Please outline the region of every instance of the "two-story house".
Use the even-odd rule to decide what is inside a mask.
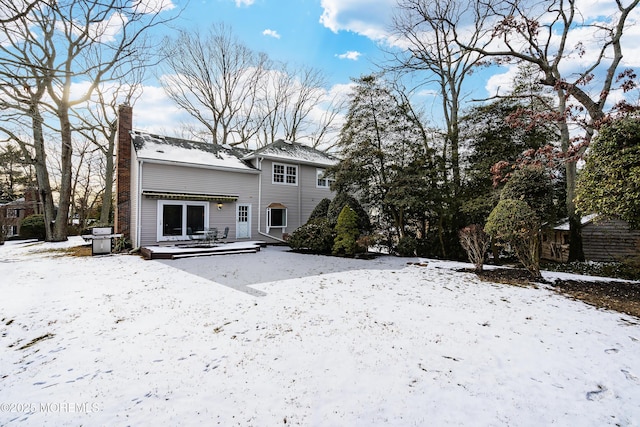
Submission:
[[[0,226],[4,227],[5,236],[7,239],[19,236],[21,223],[24,218],[31,215],[42,213],[42,206],[39,202],[36,190],[32,188],[27,188],[24,193],[24,197],[18,199],[4,204],[0,204]]]
[[[209,143],[198,142],[132,131],[132,107],[121,106],[119,110],[117,161],[117,181],[116,232],[126,235],[135,247],[178,243],[188,241],[194,234],[213,227],[219,230],[229,228],[228,240],[262,240],[272,243],[281,242],[286,235],[305,223],[314,207],[324,198],[332,198],[334,194],[330,189],[330,180],[324,176],[325,169],[337,163],[337,159],[328,154],[298,143],[280,140],[254,151],[241,150]]]

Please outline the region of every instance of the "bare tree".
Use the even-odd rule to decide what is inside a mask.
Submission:
[[[326,88],[327,82],[320,70],[310,67],[303,66],[297,69],[291,70],[285,63],[279,68],[272,70],[267,74],[262,87],[260,101],[256,110],[256,122],[261,123],[261,131],[258,135],[258,145],[265,145],[281,138],[292,141],[299,141],[310,140],[311,145],[315,148],[326,142],[327,136],[331,133],[337,136],[338,130],[335,123],[339,113],[343,111],[346,101],[337,97],[329,98]]]
[[[307,67],[302,67],[298,73],[292,74],[295,76],[294,83],[290,89],[290,96],[286,97],[284,103],[282,123],[285,137],[286,140],[295,141],[304,134],[304,133],[311,124],[309,118],[314,108],[318,106],[323,99],[325,92],[326,81],[321,73],[318,69]]]
[[[0,24],[8,24],[12,22],[17,21],[27,16],[31,11],[38,3],[42,2],[42,0],[29,1],[31,2],[24,1],[19,5],[19,9],[17,8],[13,10],[8,11],[0,8]],[[15,0],[12,3],[16,4]],[[17,4],[21,2],[18,0]]]
[[[332,149],[337,144],[338,140],[336,136],[340,133],[341,123],[339,119],[344,112],[347,104],[347,99],[340,95],[334,95],[318,106],[321,111],[321,115],[315,118],[315,128],[310,132],[309,136],[312,147],[317,149],[321,147],[326,151]]]
[[[458,194],[461,182],[459,145],[460,145],[459,115],[464,98],[464,82],[478,62],[479,55],[471,50],[461,48],[454,43],[455,37],[453,22],[457,22],[467,13],[466,4],[452,0],[435,1],[429,0],[399,0],[397,11],[393,18],[392,28],[398,44],[404,49],[390,51],[393,61],[384,68],[388,70],[403,73],[411,73],[422,72],[421,79],[422,84],[437,84],[442,102],[442,109],[445,125],[443,160],[450,165],[451,175],[450,179],[454,196]],[[466,39],[468,46],[474,46],[479,42],[479,32],[471,32]],[[447,174],[443,170],[442,178],[447,179]]]
[[[160,79],[168,96],[209,131],[214,144],[243,144],[257,133],[260,125],[254,122],[253,112],[256,106],[261,82],[268,68],[269,61],[265,55],[255,53],[235,37],[229,27],[223,24],[216,24],[205,37],[198,32],[182,31],[177,39],[165,41],[163,52],[165,59],[165,74]]]
[[[20,137],[9,125],[1,129],[19,144],[25,154],[33,150],[33,158],[47,226],[47,241],[66,240],[69,209],[72,187],[73,127],[71,109],[86,102],[101,82],[126,78],[123,72],[145,65],[137,52],[149,52],[144,36],[147,29],[162,23],[160,12],[170,3],[155,3],[152,8],[144,2],[132,4],[126,0],[108,0],[104,2],[69,0],[36,3],[28,14],[22,15],[21,5],[15,5],[10,0],[0,0],[4,9],[18,18],[8,23],[0,23],[0,33],[4,37],[0,47],[0,89],[5,97],[0,105],[0,109],[20,114],[12,117],[12,125],[24,126],[20,113],[31,119],[32,137],[30,141]],[[54,217],[54,203],[45,149],[44,127],[54,127],[50,119],[57,121],[55,127],[60,139],[60,165],[61,171],[57,212]],[[84,81],[85,86],[77,85]]]
[[[566,169],[567,191],[566,202],[571,228],[570,260],[583,259],[580,229],[580,219],[575,209],[576,153],[581,153],[581,147],[573,147],[566,119],[572,112],[584,110],[587,116],[583,124],[586,131],[584,142],[588,143],[597,127],[604,118],[608,100],[617,81],[625,80],[620,86],[625,90],[635,86],[628,78],[634,74],[627,70],[622,73],[618,71],[622,57],[622,38],[630,14],[636,7],[640,0],[630,0],[625,4],[620,0],[607,4],[599,4],[599,8],[612,7],[606,19],[593,19],[581,10],[578,0],[546,0],[535,3],[519,0],[485,0],[474,3],[473,17],[475,28],[484,41],[484,45],[470,44],[462,36],[467,30],[463,27],[469,20],[458,21],[447,19],[447,23],[454,29],[457,43],[463,49],[477,53],[498,63],[529,63],[535,65],[541,75],[541,83],[554,89],[557,95],[563,153],[567,154]],[[593,42],[590,46],[584,39],[573,37],[577,32],[594,34]]]
[[[287,69],[286,64],[282,64],[280,68],[274,69],[267,73],[261,84],[260,97],[261,99],[256,108],[255,113],[257,117],[261,117],[260,124],[260,131],[256,134],[257,146],[263,146],[273,142],[277,139],[281,131],[283,117],[286,117],[285,106],[292,94],[292,89],[295,83],[294,76],[289,73]]]
[[[74,220],[77,215],[78,224],[81,229],[87,226],[87,221],[89,213],[95,206],[99,196],[96,192],[96,186],[94,182],[93,183],[97,164],[99,163],[97,154],[100,150],[93,146],[93,142],[84,138],[80,141],[74,141],[74,170],[72,175],[71,206]]]
[[[97,86],[94,94],[95,98],[84,108],[74,111],[78,122],[77,129],[85,138],[93,143],[94,147],[102,154],[101,165],[98,169],[102,175],[102,183],[99,193],[102,197],[102,203],[99,221],[102,224],[109,224],[112,207],[115,165],[114,161],[117,130],[117,109],[120,104],[133,104],[135,100],[141,93],[141,84],[144,74],[144,69],[134,70],[128,75],[128,80],[126,84],[115,82],[111,85],[101,85]]]

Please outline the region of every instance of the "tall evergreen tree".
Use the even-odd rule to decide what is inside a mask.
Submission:
[[[463,118],[461,127],[464,131],[464,138],[468,151],[465,173],[463,211],[468,213],[468,223],[483,223],[490,212],[498,201],[498,193],[494,190],[491,168],[499,162],[512,167],[524,153],[536,151],[550,144],[556,144],[560,137],[553,109],[553,99],[536,79],[536,75],[531,66],[522,66],[514,80],[514,88],[511,93],[486,104],[476,106],[468,110]],[[558,176],[564,175],[558,170]]]
[[[431,171],[430,153],[422,132],[422,127],[417,125],[415,115],[409,113],[414,110],[407,106],[405,98],[397,96],[391,86],[377,76],[369,75],[355,80],[356,85],[352,93],[346,121],[342,129],[338,145],[343,161],[335,168],[337,189],[350,191],[358,194],[364,204],[376,214],[379,226],[390,225],[400,238],[404,235],[408,212],[419,210],[426,197],[421,191],[432,183],[427,177]]]
[[[25,159],[22,152],[13,145],[9,144],[0,149],[0,201],[11,201],[21,197],[26,187],[35,186],[33,174],[29,161]]]

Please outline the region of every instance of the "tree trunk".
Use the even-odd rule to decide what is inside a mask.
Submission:
[[[109,139],[108,148],[106,152],[105,190],[104,191],[99,223],[101,224],[110,224],[110,215],[112,208],[113,189],[114,179],[114,157],[115,137],[116,133],[112,132]]]
[[[575,194],[577,176],[576,161],[568,159],[565,161],[566,183],[566,206],[570,227],[569,254],[568,261],[584,261],[581,230],[581,219],[577,214],[574,200]],[[561,149],[564,154],[568,153],[570,144],[570,134],[568,125],[564,119],[559,123],[561,134]],[[561,116],[564,116],[566,108],[566,97],[563,89],[559,88],[557,92],[559,102],[558,111]]]
[[[53,229],[52,241],[67,241],[67,229],[71,197],[72,179],[72,156],[73,152],[71,126],[68,113],[68,108],[64,103],[58,110],[58,115],[60,123],[61,135],[61,175],[59,204],[55,222]]]
[[[34,144],[35,157],[33,162],[35,170],[38,189],[39,197],[43,205],[43,211],[45,227],[45,241],[53,241],[53,231],[52,226],[55,220],[55,209],[46,162],[46,151],[44,145],[44,135],[42,126],[43,120],[37,105],[32,105],[31,109],[32,129]]]

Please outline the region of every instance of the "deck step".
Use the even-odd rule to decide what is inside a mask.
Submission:
[[[234,254],[232,253],[254,253],[260,251],[261,247],[267,246],[263,241],[249,241],[247,242],[234,242],[220,245],[196,247],[192,246],[182,246],[178,245],[172,246],[143,246],[140,251],[142,256],[147,260],[156,259],[175,259],[204,256]]]
[[[229,250],[230,251],[214,251],[200,252],[177,254],[173,255],[172,259],[190,258],[197,257],[217,255],[242,254],[247,253],[257,253],[259,249],[257,248],[255,249]]]

